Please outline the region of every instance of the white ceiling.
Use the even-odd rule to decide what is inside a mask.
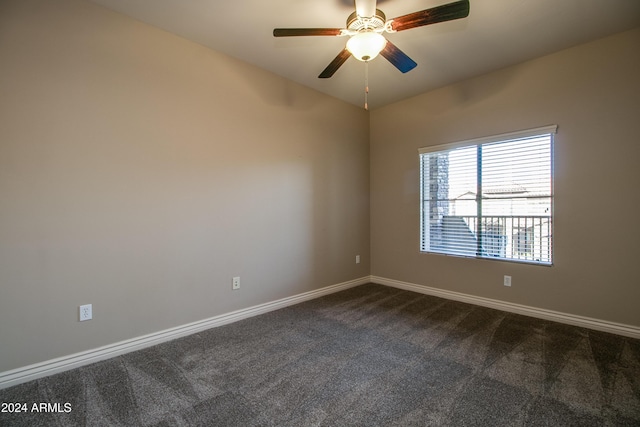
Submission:
[[[404,75],[381,56],[369,63],[369,108],[374,109],[455,82],[619,32],[640,26],[640,0],[471,0],[470,15],[466,18],[384,35],[419,65]],[[344,47],[347,37],[297,37],[273,38],[272,28],[320,27],[344,28],[349,14],[354,11],[353,0],[90,0],[96,3],[211,48],[355,105],[363,106],[365,65],[351,57],[330,79],[317,79],[318,75]],[[377,7],[385,13],[388,19],[447,3],[454,0],[378,0]]]

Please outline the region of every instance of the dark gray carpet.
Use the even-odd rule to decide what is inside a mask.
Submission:
[[[0,402],[49,403],[71,403],[70,413],[0,413],[0,426],[446,426],[640,426],[640,341],[376,285],[365,285],[328,296],[43,379],[0,390]]]

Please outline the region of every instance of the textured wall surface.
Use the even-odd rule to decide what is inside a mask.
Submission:
[[[640,154],[638,113],[640,109],[640,29],[636,29],[443,88],[371,112],[371,233],[373,275],[488,298],[604,320],[640,326],[640,280],[638,269],[640,230],[638,226],[640,169],[637,164]],[[550,125],[558,124],[555,145],[554,267],[545,267],[485,260],[467,259],[419,253],[419,173],[418,148]],[[512,275],[513,287],[503,287],[503,275]]]
[[[0,7],[0,272],[0,372],[158,331],[369,275],[369,178],[368,113],[359,109],[175,36],[84,1],[1,1]],[[78,323],[78,305],[93,303],[93,321]],[[242,289],[231,292],[231,277],[241,276]],[[358,253],[363,262],[354,264]]]

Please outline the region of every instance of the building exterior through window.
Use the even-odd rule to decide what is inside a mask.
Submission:
[[[552,265],[553,243],[553,136],[556,130],[556,125],[542,128],[434,147],[420,149],[421,188],[421,251],[453,255],[517,261]]]

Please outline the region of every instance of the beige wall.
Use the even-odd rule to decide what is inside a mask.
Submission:
[[[13,0],[0,2],[0,372],[116,342],[369,275],[369,178],[368,113],[359,109],[157,29],[81,0]],[[78,304],[93,303],[94,320],[78,323]],[[241,291],[231,291],[231,277],[242,278]],[[362,255],[362,264],[355,265],[355,254]]]
[[[437,90],[372,112],[371,117],[371,214],[372,275],[588,317],[640,326],[640,248],[640,165],[640,28]],[[556,123],[559,127],[555,142],[555,266],[547,267],[423,254],[419,252],[419,223],[418,148],[542,126]],[[513,276],[513,286],[509,289],[502,285],[503,275]]]

